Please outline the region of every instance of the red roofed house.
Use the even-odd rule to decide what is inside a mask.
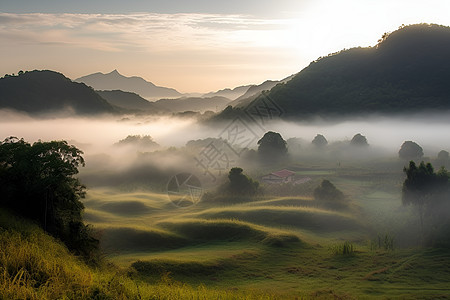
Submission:
[[[285,169],[266,175],[262,177],[262,181],[266,183],[270,183],[274,184],[274,183],[278,184],[281,183],[294,182],[295,176],[296,173],[292,171]]]

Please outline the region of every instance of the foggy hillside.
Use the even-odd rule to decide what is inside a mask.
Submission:
[[[247,85],[243,86],[240,86],[232,89],[228,88],[223,89],[215,92],[212,92],[202,95],[202,97],[211,97],[218,96],[225,97],[231,100],[234,100],[245,94],[253,85]]]
[[[109,91],[96,91],[97,93],[111,104],[124,109],[134,111],[143,111],[147,113],[159,113],[165,111],[165,110],[158,107],[154,104],[139,96],[138,94],[130,92],[126,92],[119,90],[113,90]]]
[[[50,70],[36,71],[21,73],[17,76],[6,76],[0,79],[0,108],[8,108],[29,113],[45,113],[66,110],[73,111],[78,114],[87,114],[110,113],[117,111],[112,106],[93,90],[84,84],[73,82],[62,74]]]
[[[436,25],[421,24],[404,27],[390,34],[385,34],[378,44],[374,47],[348,49],[316,60],[298,74],[288,83],[274,87],[267,96],[284,110],[284,117],[291,118],[316,115],[325,116],[337,116],[354,115],[363,113],[386,113],[417,112],[425,110],[445,110],[450,109],[450,84],[450,27]]]

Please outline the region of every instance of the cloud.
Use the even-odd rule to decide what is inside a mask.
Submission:
[[[149,13],[129,14],[43,14],[39,13],[23,14],[0,13],[0,22],[1,38],[7,41],[20,44],[27,43],[34,43],[44,45],[50,44],[64,46],[73,46],[105,51],[158,50],[170,49],[172,47],[194,48],[209,47],[216,44],[222,47],[239,47],[239,43],[246,42],[248,47],[252,43],[251,32],[266,33],[283,29],[284,21],[259,19],[248,16],[236,15],[188,14],[153,14]],[[243,34],[247,38],[242,38]]]

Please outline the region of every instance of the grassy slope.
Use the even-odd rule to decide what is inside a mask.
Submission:
[[[56,240],[43,232],[39,227],[24,220],[16,218],[7,212],[0,210],[0,299],[160,299],[178,299],[182,298],[195,299],[259,299],[263,297],[269,299],[277,299],[273,296],[251,291],[242,292],[224,289],[212,289],[201,286],[193,287],[177,282],[166,276],[151,284],[145,283],[136,278],[137,274],[131,269],[120,269],[111,265],[98,268],[89,267],[68,252],[66,248]]]
[[[358,209],[342,212],[331,211],[316,207],[309,197],[285,197],[263,198],[254,202],[228,205],[224,203],[217,205],[202,203],[187,209],[179,209],[173,206],[165,195],[133,193],[124,194],[98,190],[91,192],[86,204],[89,219],[95,226],[103,228],[106,237],[112,228],[126,227],[148,235],[127,234],[131,240],[128,246],[123,241],[124,234],[117,235],[116,240],[109,243],[111,260],[125,267],[133,264],[144,281],[156,282],[162,274],[170,273],[173,278],[193,286],[204,284],[210,288],[226,289],[231,287],[239,291],[257,290],[289,298],[294,296],[328,298],[377,298],[381,297],[410,298],[438,297],[450,294],[447,283],[450,278],[450,253],[445,250],[396,250],[392,252],[370,250],[367,245],[370,238],[378,233],[393,232],[394,228],[399,228],[398,234],[404,234],[404,227],[412,224],[395,224],[395,218],[401,216],[407,221],[411,214],[408,210],[399,211],[399,195],[396,185],[400,174],[378,174],[374,171],[349,166],[338,170],[307,171],[308,175],[317,181],[326,176],[349,194]],[[138,200],[138,206],[152,208],[131,214],[125,211],[105,211],[98,205],[108,203],[112,208],[122,202],[132,202],[135,206]],[[356,246],[357,252],[351,256],[336,256],[329,250],[331,246],[341,243],[350,239]],[[380,228],[380,232],[370,231],[373,226]],[[159,233],[158,239],[152,237],[152,233]],[[396,234],[396,242],[402,239]]]

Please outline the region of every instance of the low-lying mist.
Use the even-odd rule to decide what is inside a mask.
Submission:
[[[21,137],[30,142],[40,140],[66,140],[81,148],[88,155],[97,154],[105,152],[110,153],[114,144],[130,135],[150,135],[156,143],[165,148],[185,146],[188,141],[193,140],[211,138],[220,138],[228,123],[215,125],[197,122],[194,118],[159,116],[132,116],[74,117],[40,119],[18,114],[13,114],[9,111],[0,111],[0,138],[5,138],[11,136]],[[416,142],[423,147],[425,156],[435,156],[439,150],[450,149],[450,139],[447,138],[450,131],[450,123],[448,114],[422,115],[388,117],[376,117],[358,118],[334,121],[289,122],[279,121],[266,124],[262,127],[247,124],[260,139],[266,131],[275,131],[280,133],[285,140],[292,138],[300,138],[309,143],[318,134],[324,135],[329,143],[340,141],[350,141],[355,134],[360,133],[367,138],[369,145],[379,149],[384,149],[395,155],[404,141],[411,140]],[[256,149],[257,145],[255,140],[249,147]]]
[[[244,172],[260,182],[267,197],[295,197],[268,201],[281,201],[275,205],[282,205],[287,200],[289,205],[315,204],[308,199],[323,179],[331,179],[364,215],[365,220],[391,232],[403,232],[406,225],[394,223],[404,219],[414,223],[410,210],[401,209],[401,185],[404,179],[403,168],[407,161],[398,159],[398,152],[404,141],[414,141],[424,149],[424,160],[435,162],[439,150],[450,150],[450,122],[447,114],[421,115],[402,117],[389,117],[383,116],[330,121],[293,122],[279,121],[257,126],[241,119],[220,123],[202,122],[194,118],[162,116],[112,116],[35,118],[0,110],[0,140],[14,135],[31,143],[36,141],[65,140],[81,149],[84,153],[86,168],[80,168],[79,178],[90,190],[117,190],[121,192],[150,191],[163,194],[167,193],[169,180],[178,173],[192,173],[200,179],[202,187],[209,191],[214,191],[226,181],[228,172],[233,166],[243,167]],[[257,142],[268,131],[279,132],[287,142],[289,156],[284,160],[273,162],[263,161],[258,158]],[[284,168],[294,170],[301,184],[291,186],[263,185],[262,176]],[[367,138],[369,146],[360,147],[351,145],[350,140],[358,133]],[[311,142],[317,134],[323,135],[329,143],[325,148],[316,148]],[[208,165],[210,169],[202,168],[207,158],[215,155],[218,160]],[[239,145],[229,149],[224,140]],[[303,195],[307,200],[298,200]],[[234,212],[241,217],[242,212]],[[167,198],[164,203],[171,204]],[[217,152],[210,152],[216,148]]]

